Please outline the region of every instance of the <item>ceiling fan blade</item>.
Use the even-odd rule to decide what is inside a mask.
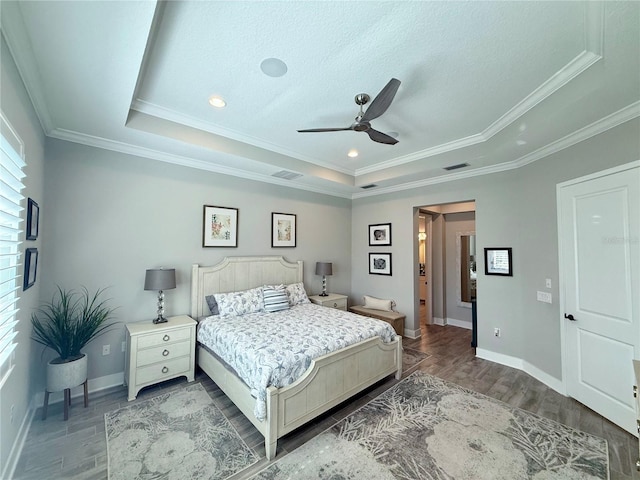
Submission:
[[[401,83],[401,82],[393,77],[374,99],[362,117],[361,121],[370,121],[382,115],[389,107]]]
[[[399,141],[388,135],[371,128],[365,131],[373,141],[380,143],[394,145]]]
[[[296,131],[300,133],[317,132],[328,132],[339,131],[352,130],[352,127],[347,127],[345,128],[322,128],[310,129],[298,130]]]

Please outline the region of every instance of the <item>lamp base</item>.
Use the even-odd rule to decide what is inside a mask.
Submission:
[[[168,319],[165,317],[161,315],[154,319],[153,320],[153,324],[157,324],[164,323],[168,322]]]
[[[329,295],[325,292],[323,292],[319,294],[319,296],[324,297],[328,296]]]

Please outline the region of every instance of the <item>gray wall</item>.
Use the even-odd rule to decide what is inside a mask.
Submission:
[[[446,318],[468,323],[470,329],[472,320],[472,313],[471,308],[462,307],[458,305],[458,289],[460,272],[458,270],[457,253],[457,232],[464,232],[475,231],[475,212],[459,213],[445,214],[445,227],[446,247],[445,251],[446,275]]]
[[[250,255],[283,255],[288,260],[304,260],[305,283],[311,295],[321,291],[321,277],[315,276],[315,261],[328,261],[334,263],[334,274],[327,280],[330,291],[348,292],[351,282],[351,222],[350,200],[343,199],[196,170],[48,138],[46,145],[47,159],[45,167],[46,178],[44,227],[48,233],[41,261],[41,285],[43,298],[49,298],[57,284],[69,289],[85,286],[90,290],[107,287],[121,325],[88,346],[90,379],[124,371],[124,354],[119,347],[124,338],[124,322],[150,321],[155,316],[157,292],[143,291],[145,269],[163,266],[176,268],[178,288],[165,292],[166,314],[189,314],[190,270],[192,264],[213,265],[227,256]],[[239,208],[238,248],[202,248],[203,208],[204,204]],[[271,212],[293,213],[297,215],[297,248],[271,248]],[[103,344],[111,344],[111,356],[103,357],[100,351]],[[38,383],[44,385],[44,375],[37,370]]]
[[[29,321],[30,313],[38,304],[41,284],[39,278],[35,285],[26,291],[19,290],[20,298],[17,305],[19,309],[18,318],[20,322],[17,328],[19,333],[16,339],[18,346],[15,352],[15,367],[7,382],[3,385],[0,396],[0,478],[6,467],[9,455],[18,435],[22,423],[27,415],[31,397],[36,387],[31,381],[31,359],[33,346],[30,337],[31,326]],[[43,204],[43,177],[44,135],[4,39],[0,35],[0,57],[1,61],[0,100],[2,111],[25,145],[26,163],[25,172],[27,176],[24,181],[25,188],[22,192],[25,198],[32,197],[41,207],[41,214],[46,215],[47,211]],[[46,239],[46,234],[41,229],[37,241],[25,241],[23,232],[21,249],[37,247],[41,252],[41,247]],[[14,421],[10,423],[10,408],[14,405]]]
[[[519,169],[419,188],[376,197],[367,197],[354,200],[352,210],[353,227],[352,244],[353,256],[352,297],[357,298],[364,294],[396,299],[398,310],[407,314],[406,329],[418,329],[418,323],[414,277],[415,249],[412,245],[414,233],[414,207],[471,200],[476,200],[477,252],[488,246],[509,246],[513,247],[514,277],[485,276],[482,256],[478,263],[478,348],[522,359],[555,378],[561,379],[560,330],[561,313],[558,304],[558,255],[556,213],[556,184],[574,178],[640,159],[640,145],[638,137],[640,120],[634,119],[608,131]],[[367,243],[367,224],[393,222],[393,245],[387,250],[393,253],[393,277],[368,275],[367,252],[371,250]],[[544,289],[544,278],[552,278],[554,303],[550,305],[536,302],[536,290]],[[501,327],[501,338],[493,337],[493,327]]]

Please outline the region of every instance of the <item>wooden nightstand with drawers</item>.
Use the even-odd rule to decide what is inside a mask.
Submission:
[[[312,303],[327,307],[334,308],[346,311],[347,309],[347,296],[338,294],[331,293],[326,296],[316,295],[310,296],[309,298]]]
[[[188,382],[194,381],[195,371],[195,357],[196,323],[190,316],[182,315],[169,318],[167,323],[155,324],[148,322],[131,323],[126,325],[126,340],[127,350],[125,370],[125,383],[128,387],[128,401],[135,399],[140,389],[153,384],[181,376],[186,376]]]

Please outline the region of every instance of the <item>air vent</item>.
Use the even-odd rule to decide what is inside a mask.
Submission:
[[[272,176],[283,179],[290,180],[298,178],[302,176],[302,174],[284,170],[272,174]]]
[[[443,167],[443,169],[449,171],[458,169],[463,168],[469,166],[469,164],[467,163],[462,163],[460,164],[452,165],[447,167]]]
[[[369,184],[367,185],[361,186],[360,188],[364,189],[368,189],[378,186],[375,184]]]

